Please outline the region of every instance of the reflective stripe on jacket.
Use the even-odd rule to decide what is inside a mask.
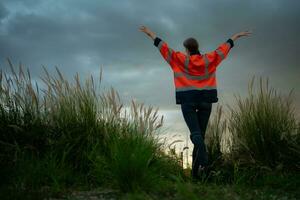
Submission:
[[[179,104],[187,102],[199,102],[203,101],[208,102],[218,102],[217,93],[216,67],[226,58],[230,50],[234,46],[232,39],[229,39],[225,42],[219,45],[217,49],[213,51],[203,54],[199,52],[192,52],[189,56],[179,51],[175,51],[171,48],[170,48],[166,42],[157,37],[154,40],[154,45],[157,46],[162,56],[168,63],[172,69],[174,77],[174,82],[176,94],[176,104]]]

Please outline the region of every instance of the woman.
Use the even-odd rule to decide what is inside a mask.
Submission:
[[[212,107],[212,103],[216,103],[218,101],[217,94],[217,84],[215,72],[217,67],[227,56],[230,50],[234,45],[234,41],[243,36],[248,36],[252,32],[246,31],[235,34],[225,42],[219,45],[219,46],[216,50],[202,54],[199,51],[199,46],[197,40],[194,38],[187,38],[183,43],[187,54],[185,54],[179,51],[175,51],[164,41],[157,37],[155,33],[145,26],[141,26],[139,30],[145,33],[154,41],[154,45],[158,48],[162,56],[168,63],[174,73],[174,83],[176,90],[176,104],[181,104],[181,108],[184,119],[190,131],[190,139],[194,145],[192,157],[192,169],[191,174],[193,178],[198,179],[200,173],[207,170],[208,164],[208,157],[204,141],[205,133]]]

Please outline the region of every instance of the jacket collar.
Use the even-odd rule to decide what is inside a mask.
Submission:
[[[191,52],[190,53],[190,57],[192,55],[196,55],[197,54],[201,55],[201,52],[200,54],[199,50]]]

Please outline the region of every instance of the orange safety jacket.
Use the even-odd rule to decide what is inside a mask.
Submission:
[[[167,43],[158,37],[154,38],[154,44],[159,50],[162,56],[167,62],[171,67],[174,74],[174,82],[176,94],[176,104],[202,102],[202,101],[207,102],[213,103],[218,101],[217,92],[216,67],[227,57],[230,50],[234,45],[232,39],[229,39],[225,42],[219,45],[219,46],[216,50],[203,54],[202,55],[199,51],[195,52],[190,52],[190,55],[187,55],[179,51],[175,51],[169,47]]]

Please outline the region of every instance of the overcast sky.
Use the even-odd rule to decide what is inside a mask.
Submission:
[[[254,30],[251,37],[238,39],[226,60],[222,62],[218,69],[217,75],[218,79],[219,105],[232,104],[234,94],[246,95],[247,85],[252,75],[268,77],[271,86],[286,94],[294,87],[295,102],[300,102],[300,61],[299,57],[300,33],[300,1],[294,0],[254,0],[250,1],[230,0],[191,0],[187,1],[155,0],[150,1],[134,0],[111,1],[107,0],[0,0],[0,69],[9,70],[5,59],[9,56],[15,64],[22,63],[29,68],[34,78],[38,79],[42,72],[42,64],[50,71],[54,73],[54,66],[58,66],[65,75],[70,78],[77,72],[84,78],[92,73],[97,78],[101,65],[103,69],[103,78],[102,87],[107,88],[113,86],[119,93],[122,100],[127,104],[131,98],[149,105],[157,106],[166,119],[166,125],[171,133],[188,134],[188,130],[183,118],[179,105],[175,105],[175,90],[171,68],[162,58],[152,40],[137,30],[141,24],[147,26],[174,49],[180,51],[184,51],[183,42],[187,37],[196,37],[200,44],[200,52],[205,52],[213,50],[220,44],[237,32],[247,30]],[[296,105],[298,112],[300,103]]]

